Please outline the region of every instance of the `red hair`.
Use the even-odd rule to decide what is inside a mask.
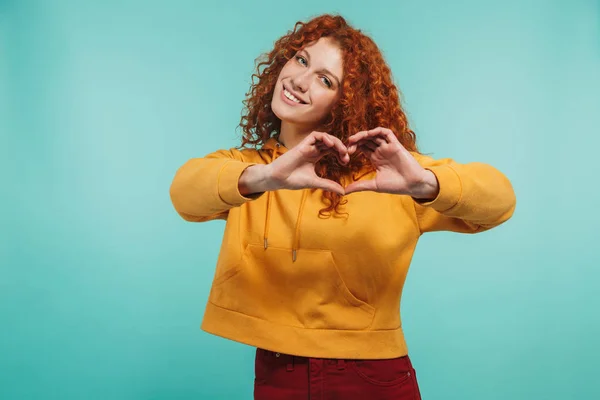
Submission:
[[[393,82],[391,71],[374,41],[360,31],[350,26],[342,16],[325,14],[306,22],[297,22],[293,31],[277,40],[271,53],[264,54],[256,60],[256,73],[252,75],[252,85],[243,103],[245,107],[239,125],[243,131],[242,143],[240,148],[249,146],[258,147],[267,142],[271,137],[279,134],[281,122],[271,109],[271,103],[276,82],[282,68],[296,53],[307,45],[323,37],[331,38],[340,48],[343,54],[344,77],[341,86],[341,95],[324,125],[322,130],[337,137],[345,144],[350,136],[360,131],[372,129],[380,126],[391,129],[404,147],[410,151],[417,151],[416,137],[413,131],[409,129],[407,118],[400,104],[399,91]],[[340,165],[333,155],[324,156],[317,164],[315,168],[317,175],[340,183],[342,176],[364,172],[364,166],[370,167],[366,172],[373,171],[373,167],[365,156],[356,152],[347,166]],[[339,206],[345,204],[339,194],[323,191],[323,197],[329,205],[320,211],[321,216],[332,212],[340,213]]]

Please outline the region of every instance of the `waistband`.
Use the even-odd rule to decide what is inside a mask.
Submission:
[[[337,364],[339,369],[343,369],[346,363],[376,362],[381,360],[379,359],[348,359],[326,358],[318,358],[299,356],[267,350],[262,348],[256,348],[256,357],[263,357],[269,359],[276,359],[281,363],[287,363],[288,367],[288,370],[293,370],[294,365],[308,364],[312,361],[319,361],[328,364]],[[410,368],[414,368],[408,355],[404,355],[393,359],[382,359],[388,362],[392,360],[401,360],[407,363]]]

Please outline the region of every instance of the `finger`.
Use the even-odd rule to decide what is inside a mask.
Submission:
[[[370,152],[374,151],[368,148],[363,145],[364,142],[362,142],[349,146],[348,149],[348,153],[351,155],[357,152],[363,151],[364,152],[365,150]]]
[[[376,128],[368,131],[370,135],[379,135],[384,138],[387,143],[399,142],[393,131],[387,128],[379,127]]]
[[[374,141],[370,140],[364,140],[359,143],[359,146],[365,147],[371,150],[372,151],[376,151],[379,146]]]
[[[342,141],[338,138],[334,136],[328,134],[328,138],[334,143],[334,146],[333,146],[343,160],[344,159],[349,158],[347,148]]]
[[[349,137],[348,142],[351,145],[356,143],[363,139],[368,137],[368,131],[360,131]]]
[[[340,154],[341,159],[349,159],[347,148],[340,139],[332,135],[322,132],[315,132],[315,138],[322,141],[322,143],[326,144],[328,147],[333,148]]]
[[[375,180],[370,180],[357,181],[352,183],[345,188],[345,193],[348,194],[355,192],[366,191],[374,191],[377,189],[375,181]]]
[[[337,159],[341,164],[342,160],[339,154],[335,149],[329,148],[324,148],[320,150],[319,159],[320,160],[324,157],[330,155],[331,155]]]
[[[317,141],[314,144],[314,146],[317,150],[319,153],[319,158],[322,158],[325,154],[334,153],[338,154],[337,153],[331,146],[335,145],[330,140],[328,144],[328,139],[323,138],[323,140],[319,140],[317,137]]]
[[[381,146],[387,143],[387,141],[380,137],[376,137],[371,141],[374,142],[379,146]]]
[[[332,150],[336,151],[338,154],[338,158],[340,162],[345,163],[349,162],[349,156],[347,147],[344,144],[340,139],[332,135],[327,134],[327,138],[333,143],[333,146],[331,146]]]
[[[334,145],[333,141],[324,133],[319,133],[321,134],[317,135],[315,145],[324,147],[329,148],[333,147]]]
[[[341,154],[334,149],[329,149],[329,153],[335,156],[338,161],[342,164],[347,164],[350,160],[350,155],[346,152],[345,154]]]
[[[324,145],[328,147],[334,147],[335,145],[334,140],[333,142],[333,137],[324,132],[313,132],[314,141],[313,145]]]
[[[312,137],[310,144],[313,145],[320,145],[325,144],[326,146],[326,142],[324,140],[324,136],[325,134],[323,132],[313,131],[310,136]]]
[[[325,144],[321,142],[317,142],[317,144],[315,146],[317,149],[321,151],[329,149],[329,147]]]
[[[364,140],[372,140],[376,138],[377,137],[385,137],[384,133],[379,130],[384,128],[377,128],[372,130],[359,132],[349,138],[349,142],[350,144],[358,142]]]
[[[362,131],[357,133],[349,138],[349,145],[365,139],[372,139],[378,137],[383,138],[387,143],[391,143],[398,140],[394,134],[389,128],[378,127],[367,131]]]
[[[365,149],[371,152],[376,150],[378,146],[374,143],[370,141],[366,140],[363,140],[355,145],[359,150],[364,151]]]

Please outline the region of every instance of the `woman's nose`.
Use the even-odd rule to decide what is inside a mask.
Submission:
[[[294,87],[294,89],[302,92],[306,92],[308,88],[308,74],[304,73],[298,75],[292,79],[292,84]]]

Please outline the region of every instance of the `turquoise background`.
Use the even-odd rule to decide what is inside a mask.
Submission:
[[[422,151],[461,162],[482,161],[498,167],[513,181],[519,204],[512,220],[495,230],[476,235],[432,232],[421,239],[410,271],[402,302],[403,324],[424,400],[600,399],[598,379],[600,348],[598,224],[600,200],[597,157],[600,127],[600,4],[593,0],[547,1],[268,1],[21,1],[0,1],[0,163],[2,190],[0,253],[0,399],[248,399],[252,397],[254,349],[203,333],[199,328],[208,295],[224,225],[222,221],[195,224],[182,221],[171,206],[168,190],[176,169],[190,158],[239,144],[237,126],[256,57],[297,22],[325,12],[339,12],[373,37],[382,49],[403,92],[405,106]]]

